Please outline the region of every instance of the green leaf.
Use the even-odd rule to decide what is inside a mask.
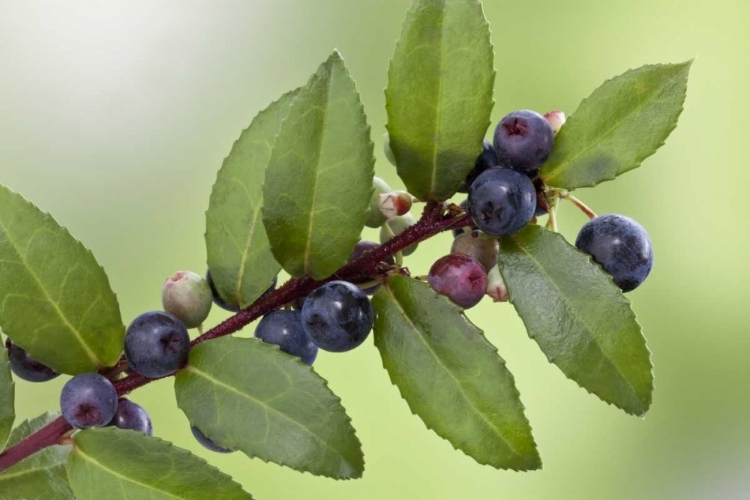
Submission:
[[[308,274],[317,280],[328,277],[344,264],[358,241],[369,211],[370,199],[373,192],[374,159],[370,131],[358,91],[339,53],[335,51],[300,92],[293,102],[275,143],[265,178],[263,219],[274,254],[285,270],[295,277]]]
[[[550,361],[556,364],[568,377],[593,394],[631,414],[644,415],[652,401],[653,381],[650,353],[629,302],[607,274],[587,256],[568,243],[561,235],[547,231],[537,226],[529,226],[521,232],[501,239],[499,266],[509,292],[510,298],[526,326],[528,333],[540,346]]]
[[[113,365],[119,358],[123,348],[124,329],[116,296],[111,289],[106,275],[89,250],[76,240],[49,215],[7,188],[0,186],[0,328],[18,345],[27,351],[29,355],[60,373],[77,374]]]
[[[191,350],[188,366],[177,374],[175,385],[178,405],[185,413],[192,424],[221,446],[242,451],[250,457],[256,457],[310,473],[340,479],[359,478],[365,468],[360,444],[339,399],[328,388],[325,380],[297,358],[281,352],[277,347],[252,339],[226,337],[200,344]]]
[[[65,462],[71,448],[67,446],[51,446],[40,451],[0,473],[0,497],[4,500],[73,500],[74,496],[68,483],[65,467]],[[30,421],[25,421],[11,432],[9,446],[14,445],[53,421],[59,416],[47,413]]]
[[[6,350],[0,344],[0,450],[2,450],[9,437],[15,418],[15,385],[11,375],[10,364]]]
[[[71,486],[79,500],[173,500],[177,499],[192,500],[251,500],[252,496],[246,492],[230,477],[189,452],[174,446],[170,443],[135,431],[119,429],[115,427],[87,429],[74,435],[75,446],[68,459],[67,471]]]
[[[388,84],[385,92],[390,146],[396,161],[398,173],[410,193],[422,200],[444,201],[452,196],[472,169],[482,149],[482,142],[490,122],[490,115],[494,105],[493,94],[495,75],[490,29],[479,0],[415,0],[408,14],[388,72]]]
[[[263,202],[262,188],[266,170],[277,135],[298,90],[286,94],[257,115],[235,143],[218,174],[211,196],[206,218],[206,237],[208,264],[215,286],[224,300],[243,309],[249,306],[266,291],[281,268],[274,258],[261,217]]]
[[[381,354],[385,368],[414,413],[420,417],[428,427],[479,463],[500,469],[529,470],[541,468],[541,462],[512,374],[507,370],[504,360],[497,355],[497,350],[463,314],[460,308],[422,282],[402,276],[391,276],[387,285],[377,291],[373,301],[376,312],[375,343]]]
[[[629,71],[606,82],[584,101],[564,125],[558,135],[553,153],[541,172],[541,177],[548,186],[567,189],[592,186],[614,178],[640,166],[641,162],[662,146],[674,128],[681,113],[686,95],[688,75],[692,61],[679,64],[652,65]]]

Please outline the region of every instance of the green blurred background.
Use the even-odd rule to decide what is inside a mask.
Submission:
[[[479,465],[424,428],[391,385],[371,342],[347,355],[321,354],[315,367],[342,398],[363,443],[367,465],[364,480],[342,482],[318,478],[239,455],[212,455],[193,442],[184,416],[176,407],[169,382],[154,383],[133,396],[151,412],[157,434],[197,453],[228,472],[260,499],[493,498],[516,499],[729,499],[750,498],[750,366],[750,308],[748,302],[750,225],[745,218],[750,172],[747,161],[750,72],[748,64],[750,3],[740,0],[530,0],[525,2],[493,0],[484,5],[492,26],[498,72],[493,120],[516,108],[575,110],[578,103],[605,79],[646,63],[683,61],[696,56],[684,115],[667,144],[640,169],[579,195],[599,213],[618,212],[633,216],[649,230],[656,250],[655,270],[646,285],[630,296],[653,352],[657,385],[652,409],[644,420],[630,417],[579,389],[546,360],[509,305],[486,302],[468,313],[499,349],[516,378],[544,461],[544,470],[531,473],[503,472]],[[205,268],[204,213],[216,171],[234,141],[258,111],[283,92],[302,84],[334,47],[341,50],[362,93],[376,145],[377,172],[395,186],[402,186],[382,154],[385,72],[410,0],[360,0],[42,2],[0,1],[0,181],[49,211],[91,248],[108,271],[127,323],[142,311],[160,307],[160,284],[175,270]],[[55,408],[62,378],[42,386],[18,383],[19,419]],[[443,235],[426,244],[407,263],[419,274],[449,249],[450,237]],[[566,205],[561,211],[563,232],[571,239],[586,219]],[[226,316],[214,310],[211,324]]]

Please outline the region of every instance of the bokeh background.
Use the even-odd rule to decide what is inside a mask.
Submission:
[[[368,466],[363,480],[342,482],[317,478],[239,455],[214,456],[192,441],[184,415],[176,408],[169,381],[150,385],[132,397],[149,409],[158,435],[203,456],[235,477],[260,499],[498,498],[509,499],[750,499],[750,269],[747,209],[750,172],[748,161],[750,3],[740,0],[491,0],[484,5],[492,25],[498,73],[493,121],[517,108],[573,110],[603,80],[645,63],[682,61],[695,57],[685,112],[667,144],[640,169],[579,195],[599,213],[617,212],[633,216],[649,230],[656,250],[656,266],[647,284],[630,296],[653,352],[657,384],[653,407],[645,419],[632,418],[588,395],[548,363],[509,305],[485,302],[468,314],[497,346],[514,374],[544,461],[544,470],[531,473],[504,472],[478,465],[426,429],[391,386],[372,341],[346,355],[321,354],[315,367],[342,398],[362,440]],[[259,110],[286,90],[301,85],[334,48],[340,48],[362,93],[376,145],[377,173],[395,186],[402,186],[382,153],[386,68],[410,0],[97,1],[47,2],[1,0],[0,5],[0,181],[49,211],[91,248],[108,271],[127,324],[136,314],[160,307],[160,284],[176,269],[205,269],[204,214],[215,173],[237,136]],[[17,384],[19,420],[55,408],[62,378],[45,385]],[[450,237],[444,235],[422,246],[407,264],[419,274],[449,249]],[[566,205],[561,212],[563,233],[572,239],[586,218]],[[208,323],[219,322],[225,315],[216,310]]]

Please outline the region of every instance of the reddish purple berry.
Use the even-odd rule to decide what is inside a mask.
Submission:
[[[487,290],[487,275],[481,264],[473,258],[459,254],[452,254],[443,257],[434,263],[428,275],[428,281],[434,290],[446,296],[452,301],[463,308],[468,309],[479,303]]]

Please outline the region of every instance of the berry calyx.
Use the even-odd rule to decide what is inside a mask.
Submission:
[[[162,304],[165,310],[179,319],[188,328],[196,328],[204,322],[210,312],[213,301],[212,289],[204,278],[197,274],[190,271],[179,271],[165,281],[162,292]]]
[[[533,111],[527,110],[520,110],[508,114],[497,125],[494,136],[494,144],[500,164],[526,173],[534,172],[546,162],[554,147],[554,135],[552,127],[545,117]]]
[[[525,175],[514,170],[502,168],[494,168],[482,173],[471,186],[468,199],[469,203],[469,212],[476,226],[485,233],[495,236],[511,235],[523,228],[532,218],[536,209],[537,201],[537,195],[532,181]]]
[[[362,344],[368,336],[375,320],[372,306],[364,292],[351,283],[343,281],[332,281],[318,288],[308,295],[302,309],[302,320],[305,330],[317,346],[327,351],[334,352],[344,352],[355,348]]]
[[[117,405],[117,409],[114,417],[109,424],[117,427],[121,429],[133,430],[144,433],[149,436],[153,436],[153,429],[151,420],[145,409],[141,406],[125,398],[119,398]]]
[[[458,254],[450,254],[436,261],[431,268],[428,275],[428,281],[434,290],[443,295],[447,296],[450,300],[464,309],[468,309],[478,304],[487,291],[487,279],[486,272],[480,263],[469,256]]]
[[[59,374],[55,372],[49,367],[30,357],[26,351],[15,344],[8,338],[5,344],[8,354],[11,370],[15,375],[23,380],[36,383],[49,381],[59,376]]]
[[[303,326],[300,311],[278,310],[269,313],[262,318],[255,331],[255,337],[267,343],[279,346],[280,350],[288,354],[299,357],[305,364],[312,365],[316,358],[318,349],[306,332]]]
[[[594,218],[583,226],[576,240],[576,247],[583,252],[589,254],[607,273],[611,275],[615,284],[624,292],[632,291],[642,284],[648,276],[652,268],[654,256],[650,237],[644,228],[634,220],[623,215],[611,214]]]
[[[101,375],[94,373],[85,373],[71,378],[63,387],[60,398],[60,404],[63,417],[71,426],[82,429],[93,427],[101,427],[106,425],[114,418],[117,408],[117,393],[111,382]]]
[[[159,311],[145,313],[137,317],[128,327],[125,337],[125,356],[130,369],[146,377],[153,378],[160,378],[173,374],[186,363],[190,346],[190,339],[186,328],[176,317],[168,313]]]

